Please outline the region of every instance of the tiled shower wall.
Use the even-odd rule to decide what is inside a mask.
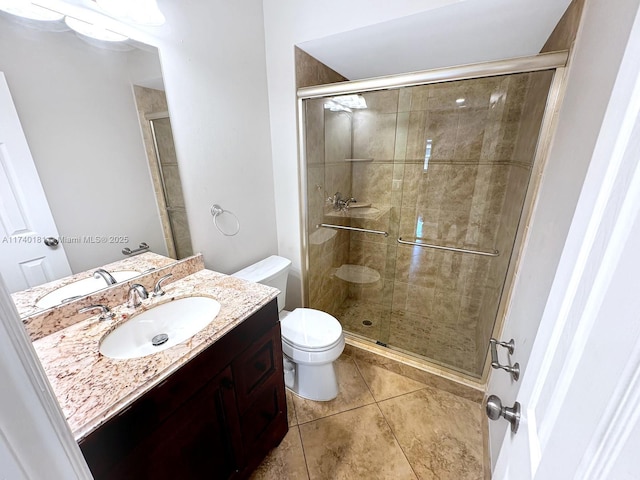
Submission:
[[[191,238],[186,214],[178,165],[169,117],[155,122],[156,134],[156,141],[154,142],[153,133],[146,115],[168,112],[168,107],[164,91],[134,85],[134,95],[146,153],[157,202],[165,240],[170,258],[180,259],[193,255]],[[158,149],[158,154],[163,164],[164,177],[166,190],[163,186],[156,151],[156,145]],[[171,215],[167,211],[167,207],[183,207],[173,211]],[[166,204],[165,193],[171,202],[171,206]]]
[[[340,319],[346,329],[477,377],[481,375],[488,340],[493,327],[531,169],[541,120],[552,73],[540,72],[422,86],[363,94],[369,107],[349,114],[321,111],[321,100],[307,101],[307,147],[310,232],[322,221],[336,224],[335,217],[326,217],[327,207],[317,185],[355,197],[359,203],[371,203],[380,213],[370,218],[343,218],[341,224],[389,232],[389,236],[340,232],[320,251],[310,244],[310,306],[330,311]],[[381,280],[370,284],[347,283],[331,274],[344,263],[366,266],[380,272]],[[494,258],[397,244],[398,239],[485,251],[499,250],[500,255]],[[323,136],[309,131],[310,108],[314,108],[312,129],[323,129]],[[320,144],[325,142],[324,178],[322,174]],[[344,162],[344,158],[371,159],[367,162]],[[339,133],[337,127],[348,129]]]
[[[337,266],[347,263],[349,233],[317,227],[324,222],[324,209],[328,197],[339,191],[345,193],[349,191],[351,182],[351,169],[343,160],[351,156],[351,120],[344,112],[325,112],[322,100],[306,101],[305,121],[308,212],[307,226],[309,234],[308,243],[310,262],[314,267],[309,269],[309,304],[321,310],[334,314],[346,298],[349,291],[338,282],[334,281],[333,271]]]
[[[166,97],[163,91],[134,85],[134,94],[146,153],[149,164],[149,168],[158,204],[158,210],[163,228],[164,236],[168,251],[169,257],[176,258],[176,253],[171,230],[170,224],[163,192],[162,182],[157,164],[156,154],[154,145],[153,136],[149,123],[146,118],[146,114],[168,111]]]

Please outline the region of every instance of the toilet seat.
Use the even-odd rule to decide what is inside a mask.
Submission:
[[[342,343],[342,337],[339,337],[336,341],[329,345],[323,347],[313,348],[308,347],[303,345],[299,345],[292,342],[290,342],[283,334],[282,339],[283,342],[292,348],[307,352],[321,353],[332,349]]]
[[[318,353],[330,350],[344,342],[341,326],[337,319],[325,312],[308,308],[298,308],[286,315],[282,315],[280,320],[281,324],[282,336],[283,342],[296,349],[305,351]]]

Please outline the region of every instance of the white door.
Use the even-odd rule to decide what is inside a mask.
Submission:
[[[518,434],[507,432],[505,420],[490,423],[492,443],[502,436],[501,449],[491,452],[494,463],[493,478],[498,480],[611,479],[640,479],[640,315],[640,124],[640,20],[637,16],[639,0],[627,0],[625,14],[636,21],[622,40],[616,78],[592,153],[590,165],[548,297],[535,339],[523,324],[522,312],[509,316],[502,335],[502,340],[516,339],[514,358],[526,367],[519,382],[507,385],[505,372],[493,371],[490,379],[489,393],[499,394],[510,408],[516,399],[523,409]],[[587,4],[583,28],[587,38],[603,25],[601,7],[606,11],[612,4],[595,0]],[[614,29],[621,25],[610,22]]]
[[[58,239],[58,233],[13,102],[4,74],[0,71],[0,272],[10,292],[14,292],[70,275],[71,270],[62,244]],[[47,246],[44,241],[49,237],[55,239],[57,245]]]

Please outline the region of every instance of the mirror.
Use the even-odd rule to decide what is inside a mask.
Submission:
[[[50,209],[57,228],[58,248],[64,250],[72,274],[91,270],[124,258],[123,248],[136,249],[144,241],[154,253],[180,259],[192,254],[177,163],[164,92],[159,58],[155,48],[142,45],[126,49],[110,49],[83,41],[71,31],[47,31],[30,28],[3,15],[0,19],[0,69],[4,74],[48,204],[41,207]],[[41,283],[60,278],[42,268]],[[28,281],[23,288],[36,286],[38,282]],[[16,285],[12,278],[4,278],[7,285]],[[0,248],[17,248],[13,245],[0,243]],[[29,197],[27,189],[18,194]],[[4,221],[0,210],[0,226]]]

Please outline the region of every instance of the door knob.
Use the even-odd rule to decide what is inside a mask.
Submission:
[[[57,239],[53,237],[46,237],[44,240],[44,244],[49,247],[56,247],[59,243],[58,239]]]
[[[499,397],[495,395],[491,395],[487,398],[486,409],[486,413],[489,419],[493,420],[497,420],[501,417],[505,418],[511,425],[511,431],[516,434],[518,429],[521,415],[521,407],[519,402],[515,402],[513,407],[504,407]]]

